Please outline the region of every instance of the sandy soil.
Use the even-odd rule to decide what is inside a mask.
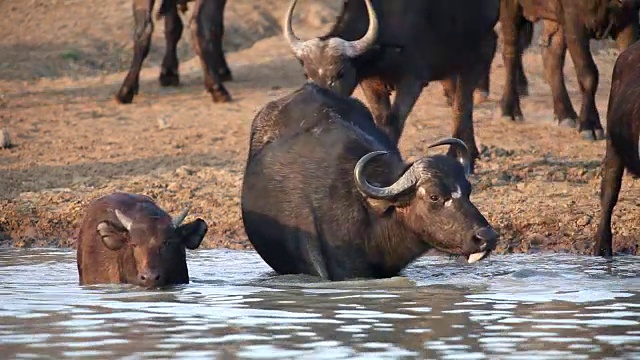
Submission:
[[[225,48],[236,81],[226,84],[235,101],[228,104],[213,104],[203,88],[201,68],[190,47],[190,37],[187,30],[179,48],[182,87],[163,89],[156,82],[164,46],[162,22],[156,23],[153,48],[142,72],[140,93],[131,105],[117,105],[112,98],[124,77],[132,54],[130,0],[89,1],[69,0],[1,1],[0,7],[0,125],[9,131],[14,147],[0,151],[0,246],[74,246],[77,227],[85,206],[95,198],[117,190],[148,194],[172,214],[189,205],[193,211],[187,220],[199,215],[211,224],[204,247],[250,248],[242,227],[238,202],[251,122],[257,110],[268,101],[287,94],[303,83],[300,67],[281,38],[279,24],[288,2],[282,0],[231,0],[227,7]],[[491,100],[475,108],[476,135],[484,152],[473,180],[475,187],[472,199],[502,234],[498,253],[546,251],[588,253],[599,215],[598,192],[604,144],[582,141],[574,130],[560,128],[553,123],[552,105],[538,50],[533,47],[525,55],[525,67],[530,80],[530,96],[523,100],[525,124],[508,124],[495,117],[504,78],[501,57],[497,55],[492,68]],[[450,134],[451,115],[437,83],[426,88],[409,119],[401,144],[402,153],[411,160],[425,154],[427,143]],[[615,248],[619,252],[636,253],[640,239],[640,181],[626,176],[614,218]],[[295,23],[302,37],[322,33],[333,21],[341,2],[336,0],[329,2],[307,0]],[[612,68],[618,51],[597,43],[596,60],[601,74],[597,102],[604,123]],[[572,64],[569,60],[565,72],[574,104],[581,104]]]

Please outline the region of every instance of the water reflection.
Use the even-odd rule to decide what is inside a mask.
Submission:
[[[188,256],[192,283],[167,290],[148,291],[125,285],[78,286],[74,252],[62,250],[11,250],[0,253],[0,351],[5,358],[59,357],[104,358],[266,358],[337,359],[341,358],[560,359],[640,358],[640,262],[633,257],[618,258],[611,262],[587,257],[548,255],[494,257],[490,261],[469,266],[444,258],[424,257],[407,269],[404,276],[386,280],[322,283],[311,277],[275,276],[255,253],[221,250],[196,251]]]

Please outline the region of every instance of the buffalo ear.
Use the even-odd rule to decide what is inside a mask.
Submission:
[[[381,200],[369,198],[367,198],[367,205],[368,203],[370,209],[378,216],[383,216],[387,215],[394,206],[394,203],[390,201],[386,200]]]
[[[104,221],[99,223],[97,227],[97,231],[101,238],[102,242],[108,249],[116,251],[122,248],[122,246],[126,243],[127,239],[127,233],[114,227],[111,223]]]
[[[191,250],[197,249],[200,245],[204,238],[208,230],[208,227],[205,221],[199,218],[191,222],[181,225],[176,230],[177,233],[185,247]]]

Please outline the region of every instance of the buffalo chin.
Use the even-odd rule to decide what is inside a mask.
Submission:
[[[468,263],[471,264],[479,261],[485,258],[489,255],[490,252],[488,251],[482,251],[484,252],[479,252],[468,255],[467,260]]]

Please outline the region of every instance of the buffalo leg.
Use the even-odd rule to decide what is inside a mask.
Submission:
[[[563,29],[554,22],[543,20],[544,31],[541,37],[540,42],[542,49],[542,55],[546,78],[551,88],[555,118],[561,126],[572,127],[576,126],[577,115],[572,105],[567,91],[563,72],[566,54],[566,48]]]
[[[384,82],[376,79],[368,79],[361,82],[360,86],[365,96],[367,104],[372,114],[377,126],[385,132],[392,142],[396,142],[396,134],[392,127],[387,126],[387,119],[389,118],[391,111],[390,94]]]
[[[514,121],[519,121],[523,120],[519,97],[517,92],[518,58],[521,54],[519,38],[520,30],[523,21],[516,1],[500,1],[500,20],[502,28],[503,46],[503,59],[506,73],[505,82],[501,104],[501,112],[502,118]]]
[[[490,77],[491,65],[497,49],[497,35],[493,31],[494,41],[489,40],[485,46],[486,46],[485,50],[490,50],[490,55],[486,59],[485,67],[482,72],[482,75],[474,92],[474,103],[479,104],[487,100],[490,92]],[[520,55],[516,58],[517,74],[517,91],[520,96],[529,96],[528,85],[528,80],[524,71],[521,51]],[[520,32],[520,49],[528,48],[531,44],[533,32],[533,24],[528,22],[524,30]],[[451,92],[447,89],[443,89],[445,94],[447,97],[447,103],[451,106],[453,101]]]
[[[148,54],[151,42],[151,37],[154,28],[151,14],[155,0],[133,0],[134,29],[134,56],[128,73],[121,87],[115,97],[118,103],[127,104],[132,102],[134,95],[138,93],[139,85],[139,76],[142,65]]]
[[[589,45],[589,37],[582,25],[569,23],[565,28],[566,40],[569,51],[575,67],[582,94],[582,104],[579,116],[579,130],[582,136],[586,140],[599,140],[604,139],[604,133],[596,107],[595,96],[598,84],[598,70],[591,55]]]
[[[481,49],[481,75],[473,95],[473,100],[476,105],[484,102],[488,99],[490,91],[489,84],[490,86],[490,74],[491,66],[497,47],[497,41],[498,37],[495,31],[491,30],[484,42],[483,43]]]
[[[599,225],[596,234],[593,254],[597,256],[613,256],[612,245],[612,237],[611,222],[613,211],[618,199],[624,172],[624,165],[622,160],[616,152],[611,144],[610,138],[607,143],[605,158],[603,165],[603,176],[601,182],[600,198],[601,200],[601,213]]]
[[[457,76],[457,81],[453,107],[454,120],[453,127],[453,137],[457,138],[463,141],[469,149],[471,157],[471,171],[474,172],[475,162],[479,156],[479,152],[476,145],[474,131],[472,115],[473,111],[473,95],[474,89],[481,75],[481,69],[479,66],[477,69],[465,72]],[[449,150],[449,155],[456,157],[462,154],[457,154],[457,152],[452,146]]]
[[[424,82],[414,79],[405,79],[398,84],[394,101],[392,106],[390,115],[388,118],[388,123],[384,125],[391,127],[394,134],[393,140],[395,144],[399,143],[400,138],[402,134],[406,120],[408,116],[419,97],[425,85]]]
[[[164,15],[165,17],[165,29],[166,49],[161,68],[161,72],[159,78],[160,86],[178,86],[180,82],[179,75],[179,66],[177,54],[177,45],[183,33],[183,24],[178,12],[177,5],[172,4]]]
[[[442,88],[444,97],[445,95],[446,102],[448,106],[453,106],[453,100],[455,92],[455,77],[451,78],[440,81]],[[479,84],[476,91],[482,91],[483,87],[483,84]],[[483,74],[486,75],[486,83],[488,88],[489,74]]]
[[[217,103],[231,101],[231,97],[222,83],[216,64],[217,52],[222,50],[220,47],[221,41],[215,41],[216,37],[222,37],[221,21],[215,21],[220,19],[222,15],[219,11],[221,0],[197,0],[195,6],[190,25],[194,48],[200,59],[204,74],[204,81],[205,89],[211,94],[213,101]]]
[[[519,34],[519,48],[520,50],[517,59],[517,91],[520,96],[529,96],[528,85],[528,80],[525,73],[523,65],[523,58],[524,50],[530,46],[532,42],[533,34],[533,28],[534,24],[528,21],[524,21],[521,30]]]
[[[216,0],[216,17],[214,21],[215,24],[219,24],[219,36],[214,36],[215,48],[220,50],[215,52],[216,56],[216,60],[215,62],[218,73],[220,77],[221,81],[232,81],[233,77],[231,72],[226,61],[225,54],[223,50],[222,41],[224,34],[224,9],[226,4],[226,0]]]

